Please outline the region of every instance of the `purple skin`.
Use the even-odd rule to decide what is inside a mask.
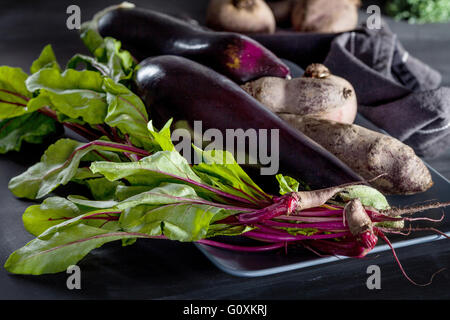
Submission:
[[[97,29],[102,36],[110,36],[121,41],[124,49],[129,50],[139,61],[151,56],[168,55],[175,55],[185,57],[205,65],[225,75],[237,83],[244,83],[261,77],[268,76],[286,78],[290,73],[289,68],[277,57],[270,51],[249,37],[235,33],[210,31],[201,29],[189,23],[164,14],[149,10],[138,8],[112,8],[101,16],[98,20]]]
[[[144,60],[140,65],[136,74],[134,91],[141,97],[148,108],[157,127],[162,127],[169,119],[174,118],[174,125],[179,120],[185,121],[193,128],[194,121],[202,121],[202,127],[204,131],[211,128],[217,129],[224,133],[229,129],[256,129],[279,130],[279,166],[285,174],[306,182],[313,188],[319,189],[357,181],[362,181],[363,179],[325,149],[298,131],[292,128],[277,116],[249,95],[236,84],[224,76],[206,67],[185,58],[173,56],[161,56]],[[260,170],[247,166],[246,170],[256,182],[269,192],[274,192],[275,178],[271,176],[260,176]],[[272,147],[269,139],[267,148],[269,155],[272,151]]]

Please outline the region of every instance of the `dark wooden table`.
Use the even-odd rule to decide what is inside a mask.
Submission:
[[[361,260],[346,260],[317,267],[259,278],[237,278],[226,274],[214,267],[192,244],[158,241],[140,241],[135,245],[124,248],[115,243],[106,245],[101,249],[95,251],[79,264],[82,270],[82,289],[70,291],[66,286],[67,274],[49,275],[36,277],[10,275],[4,269],[0,268],[0,299],[90,299],[94,298],[137,299],[429,299],[450,298],[450,270],[437,275],[433,284],[425,288],[413,286],[404,279],[390,253],[383,253]],[[61,64],[68,60],[74,53],[82,52],[87,53],[79,39],[76,31],[69,31],[66,27],[66,8],[71,4],[78,4],[81,8],[83,21],[107,5],[119,1],[16,1],[2,0],[0,14],[0,64],[23,67],[26,71],[45,44],[51,43]],[[21,214],[30,203],[15,199],[6,187],[10,178],[22,172],[30,165],[39,159],[45,147],[36,145],[23,152],[0,157],[0,263],[3,264],[10,253],[33,238],[23,228]],[[445,24],[438,25],[412,26],[388,20],[404,45],[412,54],[428,63],[443,73],[445,85],[450,85],[450,26]],[[447,242],[440,241],[397,250],[399,255],[409,274],[421,282],[426,282],[433,272],[450,264],[450,247]],[[166,12],[177,13],[185,12],[201,21],[204,17],[207,0],[184,1],[169,0],[133,1],[140,5]],[[366,288],[367,267],[373,264],[380,265],[382,274],[382,289],[370,291]],[[428,162],[450,179],[450,151],[443,156]]]

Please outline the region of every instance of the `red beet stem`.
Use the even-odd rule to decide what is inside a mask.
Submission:
[[[257,239],[272,241],[294,241],[307,240],[330,239],[346,237],[352,234],[349,232],[344,232],[328,234],[318,234],[309,236],[301,235],[296,235],[298,236],[288,234],[284,235],[272,234],[267,234],[262,232],[254,231],[251,231],[244,233],[245,236]]]
[[[342,222],[342,217],[309,217],[293,216],[281,215],[277,217],[276,218],[276,219],[283,220],[288,220],[306,222],[314,223],[327,222],[329,223],[334,222]]]
[[[382,231],[377,228],[374,228],[374,230],[378,236],[386,242],[390,248],[397,263],[401,271],[405,278],[413,284],[417,286],[427,286],[431,284],[435,276],[435,275],[444,270],[444,269],[439,270],[433,274],[428,282],[424,284],[419,284],[411,279],[406,273],[401,263],[398,258],[395,250],[388,238],[386,237]]]
[[[347,228],[341,223],[332,222],[330,223],[326,222],[320,223],[314,223],[310,224],[302,223],[287,223],[268,220],[269,221],[264,221],[263,224],[270,226],[284,228],[288,228],[307,229],[312,228],[310,229],[329,230],[346,230],[349,228]]]

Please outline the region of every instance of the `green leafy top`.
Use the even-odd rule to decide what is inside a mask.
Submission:
[[[62,129],[60,125],[53,119],[37,112],[28,104],[33,95],[26,87],[26,82],[28,75],[19,68],[13,68],[6,66],[0,66],[0,155],[12,151],[20,151],[23,142],[38,144],[42,143],[47,137],[61,133]],[[51,46],[47,45],[43,50],[38,59],[34,61],[30,69],[33,74],[44,68],[51,68],[60,69]]]
[[[27,104],[32,95],[32,94],[26,87],[25,82],[28,77],[28,75],[19,68],[14,68],[6,66],[0,66],[0,119],[6,119],[19,116],[34,110],[28,110]]]
[[[52,119],[44,115],[37,112],[34,112],[10,119],[0,120],[0,154],[4,154],[13,151],[21,151],[22,143],[24,142],[36,144],[42,144],[48,136],[59,134],[62,130],[61,126]]]
[[[97,14],[92,21],[85,22],[82,26],[81,31],[81,38],[85,45],[94,57],[95,61],[85,56],[77,55],[68,65],[76,65],[77,61],[82,61],[89,64],[93,68],[97,69],[114,80],[116,82],[125,82],[130,79],[136,66],[136,61],[128,51],[121,49],[121,43],[115,39],[110,37],[103,38],[97,31],[97,26],[98,20],[108,11],[114,8],[121,7],[134,7],[134,4],[122,3],[122,4],[106,8]]]
[[[45,46],[40,55],[38,59],[33,62],[31,67],[30,70],[31,74],[33,74],[44,68],[56,69],[56,70],[60,71],[61,69],[58,63],[55,55],[51,45],[46,45],[48,46]]]
[[[385,210],[390,208],[389,204],[385,196],[380,192],[378,190],[368,186],[362,185],[358,185],[354,186],[348,187],[338,195],[345,201],[348,201],[352,199],[360,199],[362,204],[368,207],[374,208],[378,210]]]
[[[200,160],[198,165],[193,166],[193,170],[205,181],[210,185],[213,186],[230,194],[247,199],[250,202],[256,204],[262,203],[270,201],[271,197],[267,194],[257,185],[253,181],[241,167],[237,163],[232,154],[227,151],[217,150],[203,151],[194,146],[195,149]]]
[[[282,174],[278,174],[276,177],[280,187],[280,189],[279,193],[282,195],[293,192],[297,192],[299,189],[300,183],[296,180],[292,178],[287,176],[283,176]]]
[[[450,21],[450,0],[390,0],[386,6],[388,14],[389,14],[399,20],[406,20],[410,23],[425,23],[448,22]]]

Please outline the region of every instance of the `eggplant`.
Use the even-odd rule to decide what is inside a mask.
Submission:
[[[161,128],[170,118],[174,119],[174,123],[184,123],[192,130],[195,121],[202,121],[202,133],[208,129],[218,129],[225,136],[227,129],[253,129],[257,130],[264,129],[279,129],[279,164],[280,172],[305,182],[312,188],[324,188],[362,180],[362,178],[329,152],[305,135],[293,128],[248,94],[238,85],[226,77],[205,66],[182,57],[174,56],[160,56],[146,59],[139,64],[133,83],[133,89],[143,100],[152,116],[155,126]],[[256,181],[265,187],[275,185],[274,176],[262,176],[252,170],[250,174]],[[268,141],[268,154],[272,154],[272,150],[276,150]]]
[[[283,31],[275,35],[277,36],[264,34],[253,34],[248,36],[250,37],[270,50],[275,54],[282,59],[286,59],[296,64],[305,69],[311,64],[316,63],[323,63],[329,54],[332,43],[341,33],[303,33],[288,31]]]
[[[182,56],[205,65],[237,82],[242,83],[265,76],[287,78],[290,73],[289,69],[277,56],[254,40],[241,34],[226,32],[216,32],[200,28],[190,23],[162,13],[127,5],[119,5],[108,8],[98,13],[94,18],[91,25],[104,37],[109,36],[121,41],[123,48],[127,49],[139,61],[151,56],[168,55]]]

